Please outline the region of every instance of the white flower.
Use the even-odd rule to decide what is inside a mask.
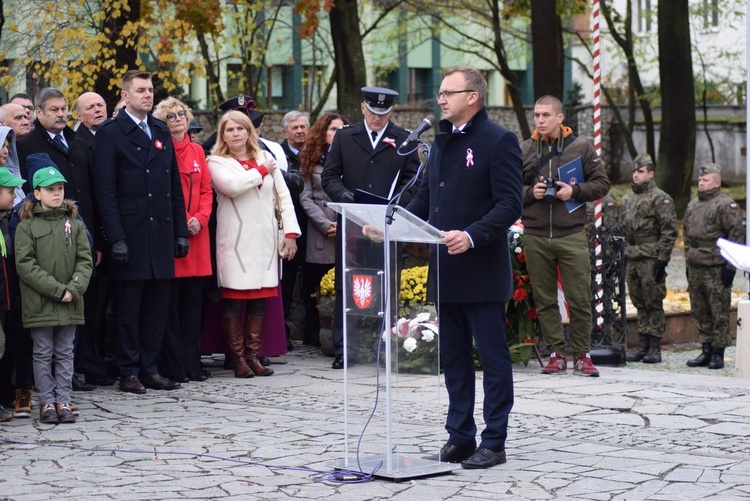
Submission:
[[[425,322],[429,320],[431,315],[427,312],[422,312],[417,315],[414,320],[418,323]]]
[[[432,330],[431,330],[426,326],[424,327],[426,327],[422,332],[422,339],[426,342],[432,342],[434,339],[434,334]]]
[[[417,347],[417,341],[413,338],[408,338],[404,340],[403,346],[406,351],[410,353],[414,351]]]
[[[520,254],[522,251],[523,250],[522,247],[519,246],[515,248],[515,253]]]
[[[430,331],[430,336],[439,334],[439,329],[437,325],[433,323],[423,323],[425,324],[421,324],[423,328],[421,332],[423,337],[426,337],[428,331],[429,333]]]
[[[399,327],[401,326],[408,321],[406,318],[402,317],[397,320],[397,324],[395,324]]]

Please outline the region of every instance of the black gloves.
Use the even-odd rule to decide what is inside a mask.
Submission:
[[[666,276],[666,272],[667,262],[660,260],[656,260],[654,264],[653,273],[653,277],[656,282],[663,282]]]
[[[721,271],[721,281],[724,287],[729,288],[732,286],[734,278],[736,273],[736,269],[729,268],[724,266]]]
[[[187,237],[175,237],[174,246],[174,254],[175,258],[181,258],[185,257],[188,253],[189,249],[189,243]]]
[[[354,203],[355,201],[354,195],[350,192],[347,192],[343,194],[341,198],[343,203]]]
[[[125,240],[120,240],[112,244],[110,256],[114,264],[120,266],[124,266],[128,264],[129,258],[129,251],[128,246]]]

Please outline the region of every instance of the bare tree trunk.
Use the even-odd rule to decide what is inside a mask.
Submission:
[[[130,10],[121,10],[115,15],[113,11],[106,12],[104,27],[110,31],[110,48],[115,52],[116,69],[138,69],[136,62],[138,55],[135,47],[127,47],[127,44],[116,44],[115,42],[121,39],[121,34],[126,24],[138,22],[141,12],[141,0],[130,1]],[[97,76],[93,90],[104,97],[111,112],[119,100],[119,88],[114,93],[110,87],[110,81],[114,76],[113,71],[102,67]]]
[[[694,79],[692,65],[688,0],[662,0],[659,4],[658,15],[659,37],[659,63],[661,84],[662,118],[657,166],[657,184],[670,194],[675,201],[677,213],[681,218],[689,201],[695,148],[696,121]]]
[[[557,12],[556,0],[533,0],[531,4],[531,30],[533,57],[533,68],[534,98],[537,99],[544,95],[553,95],[563,100],[563,81],[564,57],[561,20]]]
[[[354,121],[360,116],[361,88],[366,85],[366,72],[360,31],[357,0],[337,0],[334,8],[330,10],[329,15],[332,39],[334,47],[337,96],[337,107],[339,112]]]

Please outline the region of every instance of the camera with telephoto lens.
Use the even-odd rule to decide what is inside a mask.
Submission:
[[[556,180],[550,177],[540,181],[545,184],[546,188],[543,195],[543,200],[549,204],[553,204],[556,199],[556,195],[560,188],[556,183]]]

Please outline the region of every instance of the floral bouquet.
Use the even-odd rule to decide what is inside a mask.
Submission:
[[[512,226],[508,235],[513,275],[514,286],[513,299],[508,302],[506,313],[506,329],[509,348],[511,352],[511,358],[513,362],[528,364],[535,341],[535,336],[538,327],[537,312],[534,301],[533,287],[529,278],[526,263],[526,259],[523,247],[523,227],[518,224]]]
[[[438,354],[438,340],[439,332],[438,321],[434,306],[425,306],[423,311],[410,318],[400,317],[389,333],[398,351],[398,363],[399,371],[427,374],[435,374],[439,367]],[[384,335],[384,340],[388,339]]]

